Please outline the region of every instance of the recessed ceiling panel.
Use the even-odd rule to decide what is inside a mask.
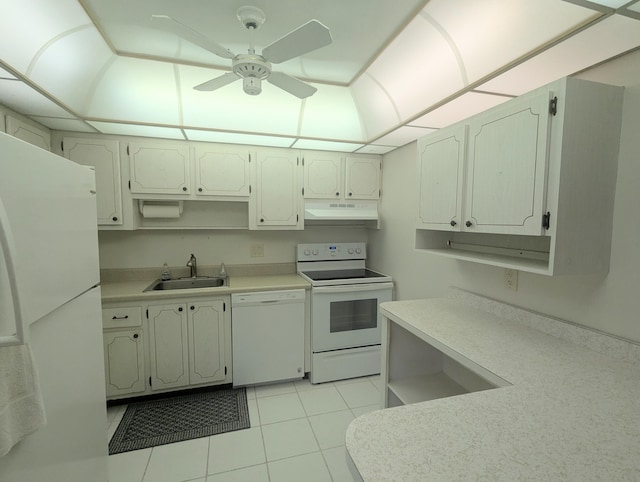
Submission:
[[[593,10],[556,0],[481,0],[431,0],[424,9],[424,17],[435,23],[450,43],[463,66],[466,78],[471,83],[512,62],[563,34],[575,29],[587,20],[599,16]]]
[[[54,102],[22,82],[15,80],[0,80],[0,97],[2,104],[18,112],[28,116],[33,115],[66,118],[74,118],[74,116]]]
[[[356,103],[360,119],[367,141],[402,123],[398,112],[387,91],[384,90],[383,86],[366,73],[355,82],[351,88],[352,95]]]
[[[640,21],[627,17],[614,15],[585,30],[505,73],[478,87],[479,90],[514,95],[520,95],[562,77],[567,76],[627,51],[640,45]]]
[[[146,60],[133,59],[124,57],[116,57],[115,61],[111,63],[96,84],[94,93],[87,107],[86,116],[91,118],[110,119],[118,121],[128,121],[152,124],[162,124],[177,125],[181,122],[178,101],[174,67],[170,64]]]
[[[450,44],[433,25],[422,16],[418,16],[407,27],[370,67],[367,72],[389,95],[403,121],[422,111],[465,86],[465,79],[458,59]]]
[[[421,0],[351,0],[347,2],[340,0],[279,0],[275,2],[256,0],[248,3],[263,10],[267,20],[253,34],[256,53],[261,53],[263,48],[310,20],[317,19],[330,29],[333,39],[333,44],[304,55],[307,73],[312,79],[344,83],[350,82],[360,71],[425,2]],[[190,0],[186,2],[171,0],[83,0],[99,23],[116,50],[146,56],[156,56],[176,58],[183,61],[203,63],[221,68],[229,67],[230,62],[179,40],[172,34],[162,34],[149,28],[151,14],[168,15],[236,53],[247,53],[250,41],[249,33],[235,16],[238,8],[247,4],[246,0]],[[298,61],[293,60],[280,64],[281,70],[292,75],[305,75]],[[340,66],[340,68],[321,69],[322,63]]]
[[[224,71],[186,66],[179,66],[183,118],[185,126],[232,131],[243,133],[253,133],[279,135],[297,135],[302,103],[300,99],[267,82],[262,81],[262,93],[254,96],[244,93],[241,79],[214,91],[206,92],[194,90],[194,86],[225,73]]]
[[[86,121],[93,126],[100,132],[104,134],[147,137],[173,139],[179,139],[184,140],[185,138],[180,129],[158,126],[150,126],[131,124],[103,122],[99,121]]]
[[[0,42],[0,58],[17,70],[26,74],[30,64],[42,48],[49,42],[62,35],[82,26],[90,26],[91,22],[77,0],[21,0],[3,2],[0,18],[0,32],[2,32],[2,42]]]
[[[76,31],[53,42],[44,49],[31,69],[30,79],[62,101],[77,112],[85,112],[87,108],[87,103],[92,97],[96,81],[100,79],[101,71],[114,56],[109,49],[95,28],[89,28]]]
[[[364,136],[353,98],[348,88],[325,85],[317,85],[318,91],[312,96],[305,100],[303,109],[300,136],[305,137],[326,138],[339,140],[364,141]]]
[[[419,127],[438,128],[442,128],[463,120],[471,116],[507,101],[512,97],[500,96],[473,92],[469,92],[411,122],[410,125]]]
[[[285,137],[264,136],[247,134],[232,133],[228,132],[185,129],[188,140],[195,141],[200,141],[220,143],[226,143],[261,146],[282,147],[286,148],[291,146],[295,142],[295,138]]]

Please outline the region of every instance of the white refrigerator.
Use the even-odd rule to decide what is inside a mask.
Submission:
[[[0,132],[0,354],[23,345],[30,346],[47,424],[23,438],[0,458],[0,482],[64,481],[68,482],[107,481],[107,461],[106,404],[99,274],[94,171]],[[5,392],[11,370],[6,356],[0,369],[0,391],[5,381]]]

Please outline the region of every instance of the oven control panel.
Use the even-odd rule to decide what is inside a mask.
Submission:
[[[297,247],[297,261],[315,261],[338,260],[345,260],[366,259],[366,243],[315,243],[313,244],[299,244]]]

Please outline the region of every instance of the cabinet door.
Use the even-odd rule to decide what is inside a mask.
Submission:
[[[76,138],[65,137],[63,141],[64,154],[66,158],[83,165],[95,167],[98,225],[122,225],[123,222],[119,148],[119,141]]]
[[[249,196],[250,177],[249,172],[250,154],[248,150],[234,147],[220,146],[203,147],[198,145],[195,149],[196,191],[197,196]]]
[[[539,235],[543,232],[542,223],[546,194],[547,148],[549,133],[549,92],[542,92],[516,99],[483,115],[472,118],[469,123],[469,140],[467,186],[465,209],[465,229],[474,232]]]
[[[304,197],[308,199],[338,199],[344,195],[343,190],[343,174],[342,159],[340,155],[333,153],[315,152],[303,153],[303,177]]]
[[[185,305],[179,304],[149,306],[148,311],[150,343],[150,372],[153,390],[183,386],[189,384],[188,361],[187,318]]]
[[[187,145],[152,144],[131,142],[128,147],[130,161],[131,193],[136,194],[190,194],[189,167],[189,153]]]
[[[145,382],[144,359],[143,340],[141,330],[131,330],[105,332],[103,336],[104,342],[105,371],[106,379],[106,396],[112,396],[135,393],[144,391],[146,387]]]
[[[364,200],[379,199],[380,195],[381,160],[377,158],[365,158],[347,157],[345,163],[345,199],[353,199]]]
[[[6,115],[6,133],[24,141],[46,150],[51,151],[51,137],[49,131],[44,128],[40,129],[32,125],[15,118],[10,115]]]
[[[254,218],[250,227],[255,228],[294,228],[301,227],[302,223],[301,209],[302,203],[300,183],[299,161],[295,151],[280,149],[264,149],[257,153],[256,168],[256,181]]]
[[[223,301],[193,302],[188,303],[189,368],[190,384],[196,384],[208,382],[221,381],[225,379],[225,339],[224,334],[225,305]]]
[[[459,231],[462,205],[463,174],[466,139],[466,126],[461,125],[421,138],[418,142],[418,203],[417,228]]]

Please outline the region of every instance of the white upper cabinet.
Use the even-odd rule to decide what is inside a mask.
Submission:
[[[449,257],[548,275],[606,273],[609,265],[622,106],[622,88],[572,78],[565,78],[418,140],[417,176],[418,180],[418,203],[416,217],[416,248]]]
[[[83,165],[90,166],[95,169],[98,225],[123,225],[123,220],[119,144],[114,140],[65,137],[63,141],[63,151],[66,158]]]
[[[345,199],[350,200],[376,200],[380,198],[381,162],[380,158],[346,157],[345,162]]]
[[[306,151],[302,153],[303,160],[304,192],[304,198],[317,199],[339,199],[344,196],[343,177],[343,159],[340,154],[329,152],[322,152]]]
[[[542,91],[530,96],[513,100],[494,109],[487,113],[478,115],[469,121],[466,197],[463,222],[460,229],[477,232],[535,235],[542,235],[546,199],[545,184],[546,180],[550,114],[549,109],[550,96],[548,91]]]
[[[377,200],[380,196],[381,162],[379,158],[353,156],[347,157],[338,153],[326,152],[303,151],[304,191],[304,199]]]
[[[49,131],[45,128],[40,129],[28,123],[22,121],[10,115],[6,115],[6,133],[31,144],[49,151],[51,150],[51,136]]]
[[[265,148],[258,151],[256,157],[255,191],[250,199],[249,229],[303,229],[303,223],[300,162],[297,151],[285,149],[269,149]]]
[[[130,188],[132,194],[188,195],[191,191],[190,174],[190,164],[189,149],[186,144],[170,143],[148,143],[130,142],[128,148],[130,163]]]
[[[202,196],[248,197],[250,193],[250,162],[251,156],[249,150],[240,146],[211,145],[207,146],[198,145],[194,149],[195,175],[195,193],[197,197]]]
[[[418,140],[418,197],[419,201],[417,222],[417,226],[422,228],[444,230],[457,230],[461,219],[464,159],[466,144],[466,135],[467,127],[462,124],[451,129],[447,129]]]

